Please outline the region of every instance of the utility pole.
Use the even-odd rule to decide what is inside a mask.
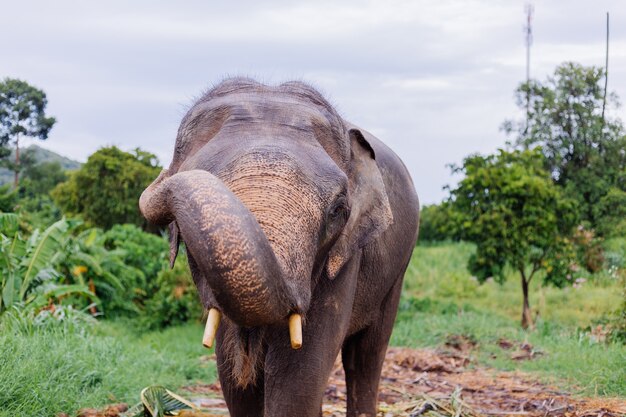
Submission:
[[[525,134],[527,134],[529,126],[530,114],[530,93],[531,95],[530,86],[530,50],[532,43],[532,17],[534,10],[534,6],[530,3],[526,3],[525,9],[527,17],[527,21],[526,25],[524,29],[526,37],[526,74],[527,98],[526,108],[527,112],[526,117],[526,125]]]
[[[605,77],[604,94],[603,98],[602,117],[602,123],[604,128],[605,118],[605,111],[607,91],[608,79],[608,70],[609,48],[609,11],[606,14],[606,42],[605,65]]]

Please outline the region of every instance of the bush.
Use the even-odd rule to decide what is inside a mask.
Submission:
[[[27,240],[17,231],[19,217],[11,213],[1,213],[0,219],[0,281],[0,313],[15,306],[40,311],[44,306],[77,301],[86,304],[95,299],[93,292],[83,282],[70,280],[70,276],[63,274],[63,265],[74,264],[77,259],[83,260],[85,253],[66,249],[71,246],[71,231],[77,224],[64,219],[54,223],[41,232],[37,228]]]
[[[458,216],[451,210],[451,206],[447,201],[438,205],[427,205],[423,206],[420,212],[419,242],[428,242],[443,241],[458,240],[458,226],[457,222]]]
[[[117,267],[114,273],[118,276],[125,289],[122,293],[112,292],[105,297],[108,305],[107,313],[111,316],[135,316],[142,313],[147,299],[158,290],[157,279],[159,272],[167,266],[167,255],[168,245],[165,239],[159,236],[144,232],[137,226],[130,224],[116,225],[111,229],[101,234],[98,238],[100,245],[108,251],[116,254],[125,268]]]
[[[582,226],[579,226],[573,234],[572,239],[576,247],[578,261],[584,266],[586,270],[592,273],[598,272],[603,268],[605,259],[603,248],[601,244],[601,240],[595,236],[593,230],[586,229]]]
[[[607,269],[615,268],[618,269],[626,269],[626,237],[620,237],[618,238],[614,238],[608,239],[603,242],[603,245],[605,253],[606,265]]]
[[[156,281],[157,290],[151,298],[146,301],[144,314],[141,321],[144,328],[149,329],[161,328],[186,322],[192,320],[197,320],[201,318],[203,312],[203,308],[190,272],[185,255],[181,250],[173,269],[163,269],[158,275]]]
[[[147,222],[140,214],[138,206],[138,200],[142,192],[157,176],[161,170],[154,155],[137,149],[132,153],[125,152],[115,147],[101,148],[89,157],[87,162],[78,170],[71,173],[68,181],[59,184],[52,190],[51,195],[55,202],[63,211],[67,215],[79,215],[91,225],[108,229],[112,228],[115,224],[128,223],[147,227]]]
[[[153,234],[144,232],[138,227],[132,224],[124,224],[114,226],[104,234],[104,244],[107,249],[121,249],[124,253],[123,258],[126,263],[142,271],[148,280],[155,280],[158,273],[168,262],[168,242],[163,238]]]
[[[613,237],[626,236],[626,192],[616,187],[612,187],[607,194],[602,197],[594,207],[594,213],[597,220],[599,233],[607,237]]]
[[[10,212],[14,211],[15,207],[17,204],[18,196],[16,191],[11,189],[11,185],[0,186],[0,212]]]

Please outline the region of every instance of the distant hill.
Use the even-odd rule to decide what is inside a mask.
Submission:
[[[64,170],[74,170],[80,168],[82,164],[81,163],[63,156],[56,153],[33,144],[21,150],[21,152],[28,150],[32,152],[37,163],[48,162],[59,162]],[[0,185],[8,184],[13,182],[14,174],[6,168],[0,167]],[[12,152],[10,158],[14,158],[14,152]]]

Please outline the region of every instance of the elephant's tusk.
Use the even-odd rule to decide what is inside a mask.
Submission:
[[[289,318],[289,331],[290,335],[291,347],[296,350],[302,348],[302,318],[300,314],[294,313]]]
[[[202,343],[205,347],[210,348],[212,347],[214,342],[217,330],[220,322],[221,316],[221,312],[215,308],[210,308],[204,332]]]

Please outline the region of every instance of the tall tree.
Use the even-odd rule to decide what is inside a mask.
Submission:
[[[524,150],[540,145],[545,157],[546,167],[557,184],[564,187],[567,194],[577,200],[582,218],[595,226],[597,221],[593,207],[610,189],[623,169],[626,158],[619,148],[623,144],[624,128],[620,120],[603,114],[605,96],[603,81],[605,74],[604,69],[567,62],[557,67],[553,75],[544,82],[532,80],[521,84],[516,91],[517,105],[523,110],[528,105],[528,119],[508,120],[502,126],[506,132],[515,136],[514,144]],[[607,97],[607,109],[614,108],[619,105],[617,96],[613,93]]]
[[[22,137],[31,137],[45,140],[56,121],[54,117],[46,117],[45,110],[47,103],[46,93],[30,85],[26,82],[18,79],[5,78],[0,84],[0,147],[2,151],[0,155],[5,159],[4,164],[14,172],[14,186],[17,187],[19,183],[19,173],[21,169],[19,144]],[[15,158],[13,162],[6,160],[8,155],[7,146],[12,146],[15,150]]]
[[[78,170],[70,174],[69,180],[59,184],[52,190],[51,195],[55,202],[65,214],[82,216],[89,224],[108,229],[116,224],[127,223],[147,227],[147,223],[140,214],[138,206],[138,200],[143,190],[151,183],[161,170],[155,155],[137,149],[132,153],[125,152],[115,147],[107,147],[99,150],[90,156],[85,164]]]
[[[533,321],[529,300],[529,285],[540,270],[545,270],[545,282],[560,286],[572,281],[571,275],[575,269],[575,253],[562,236],[569,236],[576,220],[571,202],[564,198],[559,187],[552,182],[550,175],[543,167],[544,159],[539,148],[534,150],[507,152],[501,150],[498,154],[486,156],[474,155],[466,158],[462,166],[453,169],[465,175],[457,187],[451,191],[451,205],[461,219],[460,234],[463,239],[476,243],[478,251],[469,259],[469,269],[481,282],[490,277],[501,283],[505,278],[504,269],[508,266],[519,272],[523,297],[522,324],[524,328],[533,327]]]

